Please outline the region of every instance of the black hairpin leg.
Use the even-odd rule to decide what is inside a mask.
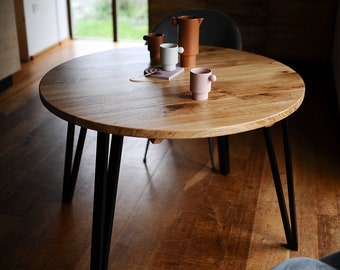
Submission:
[[[213,138],[208,138],[209,151],[211,166],[211,170],[216,172],[217,171],[214,159],[214,149]]]
[[[221,174],[226,175],[228,174],[230,169],[229,168],[229,136],[219,136],[221,137],[217,137],[218,151],[219,156],[220,172]]]
[[[112,135],[111,148],[109,152],[109,134],[102,133],[98,132],[97,139],[96,165],[93,213],[92,238],[91,255],[91,270],[106,270],[108,266],[108,262],[109,256],[115,207],[118,183],[121,156],[123,141],[123,137],[121,136]]]
[[[150,144],[150,140],[148,138],[147,140],[146,147],[143,159],[143,162],[146,163],[146,161],[148,150]]]
[[[286,168],[286,172],[288,195],[290,215],[290,220],[288,214],[281,181],[275,153],[271,135],[269,128],[263,128],[267,149],[268,155],[270,162],[273,178],[277,195],[279,205],[287,243],[287,247],[292,250],[298,250],[298,238],[297,233],[296,214],[295,209],[294,186],[294,182],[293,177],[291,156],[289,140],[288,135],[288,122],[286,118],[282,122],[282,131],[283,137],[285,158]]]
[[[86,136],[87,129],[81,127],[79,135],[75,154],[73,159],[73,148],[74,140],[75,124],[68,123],[67,133],[66,150],[65,158],[64,173],[63,187],[62,200],[63,203],[70,203],[72,200],[79,170],[80,163],[83,149]]]
[[[208,138],[209,152],[210,159],[211,163],[211,168],[213,171],[217,171],[215,164],[213,152],[213,138]],[[145,150],[143,160],[144,163],[146,163],[147,159],[147,155],[150,143],[150,139],[147,139],[146,147]],[[227,151],[228,153],[228,150]]]

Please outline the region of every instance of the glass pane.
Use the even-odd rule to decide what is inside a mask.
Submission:
[[[73,38],[80,38],[84,37],[89,38],[102,38],[113,39],[113,32],[112,9],[112,0],[72,0],[71,3],[72,20]]]
[[[117,0],[118,10],[118,17],[117,21],[118,29],[118,40],[122,41],[131,40],[142,40],[144,35],[148,33],[148,0]]]
[[[71,4],[73,38],[102,38],[113,39],[112,0],[72,0]],[[141,41],[143,36],[148,32],[148,0],[117,0],[117,16],[118,38],[119,41]]]

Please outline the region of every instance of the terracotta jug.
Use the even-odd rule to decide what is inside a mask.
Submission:
[[[164,34],[162,33],[149,33],[148,35],[144,35],[143,38],[147,43],[150,54],[151,65],[155,66],[160,64],[160,45],[164,43]]]
[[[173,17],[171,21],[172,25],[178,25],[178,45],[184,48],[184,53],[180,57],[180,65],[183,67],[196,67],[196,57],[199,52],[199,35],[200,25],[204,18],[195,16],[188,16],[184,15],[186,16]]]

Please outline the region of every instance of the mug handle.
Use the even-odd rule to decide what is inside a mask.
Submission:
[[[171,24],[173,25],[177,25],[178,23],[177,17],[172,17],[171,20]]]
[[[216,75],[213,74],[209,76],[208,79],[209,81],[214,82],[218,79],[217,78]]]

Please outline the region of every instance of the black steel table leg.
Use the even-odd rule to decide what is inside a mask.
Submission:
[[[91,257],[91,270],[103,270],[107,269],[109,256],[112,230],[118,182],[121,156],[123,141],[123,137],[114,135],[112,137],[110,153],[109,152],[109,136],[110,135],[98,132],[97,143],[95,182],[94,199],[93,214],[92,236]]]
[[[295,209],[294,186],[294,182],[293,178],[291,157],[289,141],[288,136],[288,128],[287,119],[282,121],[283,127],[283,135],[285,158],[286,168],[286,172],[288,195],[290,214],[290,218],[288,215],[285,199],[284,195],[279,171],[274,148],[270,131],[267,127],[263,128],[267,149],[269,159],[271,167],[274,182],[279,205],[287,243],[287,247],[292,250],[297,250],[298,248],[297,228],[296,219]]]
[[[290,249],[294,250],[298,250],[298,244],[297,223],[296,218],[295,197],[294,182],[292,164],[289,136],[288,122],[287,118],[282,121],[284,147],[286,168],[287,182],[288,196],[290,213],[291,229],[291,241],[288,245]]]
[[[220,173],[224,175],[227,175],[229,172],[229,136],[219,136],[221,137],[217,137],[218,150],[220,169]]]
[[[74,142],[75,124],[68,123],[67,133],[66,150],[65,158],[64,173],[63,187],[62,200],[63,203],[70,203],[73,197],[75,185],[77,180],[82,153],[86,136],[87,129],[82,127],[81,128],[79,134],[75,155],[73,161],[73,146]]]
[[[150,143],[150,139],[147,139],[147,141],[144,155],[143,160],[144,163],[146,163],[146,160],[149,147]]]
[[[213,138],[208,138],[209,152],[210,159],[211,165],[211,167],[212,171],[216,172],[217,171],[214,159],[214,149]]]

